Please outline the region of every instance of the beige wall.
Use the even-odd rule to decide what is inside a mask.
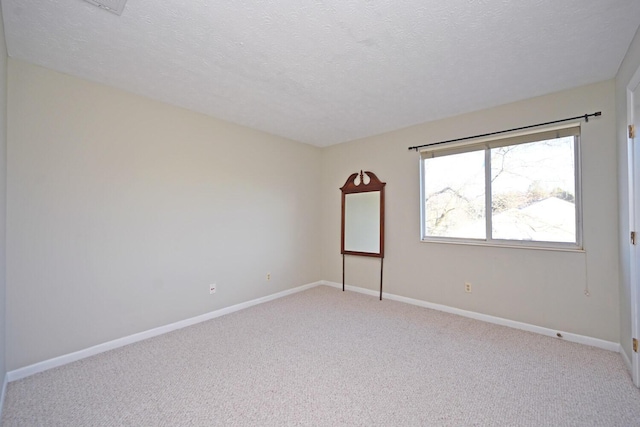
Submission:
[[[371,170],[387,183],[385,291],[400,295],[615,342],[620,340],[616,139],[614,80],[322,149],[289,141],[14,60],[9,60],[7,236],[7,366],[10,370],[254,298],[321,279],[341,282],[339,189],[351,172]],[[582,126],[584,232],[585,252],[570,252],[419,243],[419,155],[406,149],[410,146],[599,111],[604,115]],[[352,257],[347,258],[347,283],[376,290],[380,263],[375,259]],[[216,281],[219,293],[209,296],[207,284]],[[473,294],[464,293],[463,282],[473,282]],[[585,283],[589,286],[591,297],[584,296]]]
[[[630,260],[629,241],[628,237],[630,232],[629,205],[629,190],[627,168],[629,158],[628,151],[627,126],[628,122],[627,91],[634,75],[640,68],[640,29],[636,34],[629,48],[616,77],[616,96],[617,116],[619,177],[620,215],[620,252],[621,256],[620,269],[621,280],[620,284],[621,344],[628,358],[631,359],[632,353],[632,334],[630,273]]]
[[[387,292],[412,298],[615,342],[619,341],[618,254],[618,212],[614,80],[444,120],[423,124],[395,132],[326,148],[322,154],[323,246],[323,278],[341,283],[340,226],[340,188],[350,174],[362,169],[373,171],[386,184],[386,230],[384,286]],[[603,116],[583,125],[582,135],[584,230],[585,253],[427,243],[419,242],[419,154],[406,150],[409,146],[483,133],[589,113],[602,110]],[[348,256],[346,265],[347,283],[375,290],[378,284],[379,260]],[[473,293],[467,295],[462,287],[465,280],[473,283]],[[589,288],[591,297],[584,296],[585,282]]]
[[[6,370],[5,357],[5,322],[6,264],[6,246],[5,241],[6,221],[6,134],[7,81],[7,54],[2,16],[0,8],[0,382],[4,379]]]
[[[320,149],[259,132],[11,59],[9,63],[7,237],[7,368],[11,370],[115,339],[321,279],[320,270],[320,200],[315,191],[320,175]],[[208,284],[217,282],[217,294],[209,295]]]

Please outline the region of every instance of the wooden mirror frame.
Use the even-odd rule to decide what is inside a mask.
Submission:
[[[380,300],[382,300],[383,266],[384,250],[384,240],[385,202],[385,189],[386,183],[380,181],[376,175],[369,171],[362,172],[351,174],[341,189],[342,194],[341,235],[342,273],[343,291],[345,290],[345,255],[351,255],[373,257],[380,258]],[[379,192],[379,243],[377,252],[373,252],[345,250],[346,220],[346,204],[348,195],[358,193],[367,193],[370,192]],[[364,173],[368,176],[369,182],[365,184]],[[355,183],[359,175],[359,183]]]
[[[364,256],[384,258],[384,214],[385,210],[384,195],[384,191],[386,183],[380,181],[375,174],[369,171],[351,174],[341,189],[342,193],[342,207],[341,230],[341,254]],[[379,231],[379,243],[377,252],[355,251],[345,250],[345,239],[346,231],[345,227],[346,209],[346,197],[348,194],[361,193],[367,192],[380,192]],[[369,182],[365,184],[364,179],[364,173],[369,177]],[[361,181],[356,185],[356,180],[359,175]]]

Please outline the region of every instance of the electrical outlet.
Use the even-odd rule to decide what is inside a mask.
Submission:
[[[466,293],[471,293],[472,291],[472,284],[469,282],[465,282],[464,284],[464,288]]]
[[[266,275],[266,279],[268,282],[271,278],[271,273],[267,273]]]
[[[215,284],[210,284],[209,286],[210,294],[212,294],[216,293],[216,284],[214,283]]]

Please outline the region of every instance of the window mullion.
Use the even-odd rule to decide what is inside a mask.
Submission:
[[[492,235],[492,198],[491,191],[492,193],[491,182],[491,149],[486,147],[485,152],[485,197],[486,239],[488,242],[493,240]]]

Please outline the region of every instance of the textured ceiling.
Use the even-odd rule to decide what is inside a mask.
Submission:
[[[357,0],[240,0],[129,0],[121,17],[80,0],[1,0],[9,56],[302,142],[324,146],[399,129],[407,126],[613,78],[640,23],[640,1],[636,0]]]

